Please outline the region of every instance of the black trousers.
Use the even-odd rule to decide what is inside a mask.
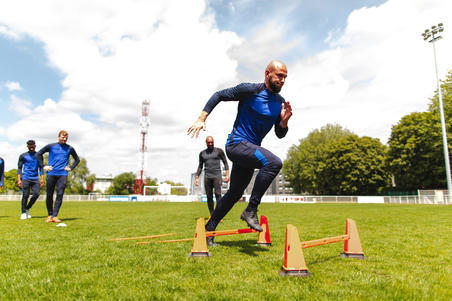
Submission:
[[[22,182],[22,190],[23,194],[21,204],[21,212],[24,213],[28,210],[31,209],[34,204],[39,197],[40,195],[40,184],[39,180],[31,180],[23,179]],[[28,201],[30,194],[30,189],[32,193],[32,195],[29,202]]]
[[[46,204],[49,216],[57,217],[62,203],[64,192],[66,186],[67,180],[67,176],[47,175],[47,179],[46,192],[47,193],[46,200]],[[53,203],[53,195],[56,188],[56,197],[54,205]]]
[[[226,152],[229,159],[233,162],[230,179],[230,185],[227,192],[218,203],[209,221],[205,226],[208,231],[214,231],[221,219],[231,210],[234,205],[242,196],[244,191],[250,182],[252,178],[255,168],[260,169],[256,177],[248,206],[257,208],[260,203],[262,197],[274,179],[282,168],[282,161],[276,156],[265,148],[250,143],[245,141],[240,142],[226,147]]]
[[[213,193],[214,192],[215,193],[215,197],[217,202],[218,203],[221,198],[221,194],[222,178],[220,177],[218,178],[204,178],[204,185],[207,198],[208,209],[209,209],[210,214],[211,216],[214,210]]]

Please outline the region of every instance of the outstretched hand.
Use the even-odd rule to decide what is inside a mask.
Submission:
[[[286,127],[287,127],[288,120],[291,118],[292,114],[292,109],[289,101],[281,104],[281,126],[285,128]]]
[[[194,123],[187,131],[187,135],[191,135],[192,139],[194,137],[198,138],[199,134],[201,129],[205,131],[206,130],[206,126],[205,121],[209,113],[205,111],[202,111],[199,117]]]
[[[192,126],[188,129],[187,134],[188,135],[192,134],[191,135],[192,139],[193,137],[198,138],[199,134],[201,129],[205,131],[206,129],[206,127],[205,122],[198,119],[199,120],[196,120]]]

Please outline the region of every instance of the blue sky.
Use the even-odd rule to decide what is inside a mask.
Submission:
[[[188,184],[190,173],[195,171],[197,154],[203,148],[205,135],[214,135],[217,146],[223,146],[235,116],[235,104],[220,104],[209,117],[206,131],[197,141],[186,137],[185,131],[196,118],[210,95],[217,90],[244,81],[262,81],[265,65],[273,58],[282,59],[288,65],[289,77],[281,94],[292,103],[295,113],[290,123],[290,132],[284,140],[277,140],[270,132],[263,145],[283,159],[289,147],[311,131],[328,123],[337,123],[360,135],[372,136],[386,143],[392,126],[404,115],[414,111],[424,110],[435,89],[432,49],[419,35],[424,29],[440,22],[445,23],[444,39],[437,45],[441,76],[452,68],[451,39],[448,33],[451,7],[450,1],[431,0],[341,1],[267,1],[247,0],[225,1],[216,0],[170,1],[68,1],[63,8],[57,0],[36,1],[20,0],[0,3],[0,154],[6,161],[7,170],[15,167],[18,155],[25,150],[25,141],[33,137],[40,146],[56,141],[56,133],[63,128],[70,132],[69,142],[88,163],[89,169],[99,175],[139,170],[139,119],[141,102],[147,98],[151,103],[151,121],[146,168],[147,175],[163,180],[170,179]]]

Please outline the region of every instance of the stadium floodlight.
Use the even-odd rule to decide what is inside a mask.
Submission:
[[[440,112],[443,144],[444,158],[446,171],[447,183],[448,194],[448,198],[447,202],[450,202],[452,198],[451,194],[452,190],[452,186],[450,166],[448,146],[444,113],[442,98],[442,94],[440,81],[438,73],[437,61],[435,43],[442,38],[438,33],[444,31],[443,23],[440,23],[436,26],[432,26],[431,31],[427,28],[422,35],[425,40],[432,39],[428,41],[433,44],[434,59],[438,90],[439,108]]]

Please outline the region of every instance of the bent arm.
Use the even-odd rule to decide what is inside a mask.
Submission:
[[[18,175],[22,175],[22,172],[24,171],[22,171],[24,163],[24,159],[23,155],[20,155],[18,162],[18,166],[17,173]]]
[[[197,138],[201,129],[205,131],[206,127],[205,122],[208,116],[220,101],[239,101],[254,93],[259,87],[259,85],[246,83],[243,83],[234,87],[218,91],[213,94],[206,104],[201,114],[191,127],[188,129],[187,134]]]
[[[35,154],[36,159],[37,159],[39,167],[40,166],[44,166],[43,159],[43,154],[50,151],[51,144],[49,144],[45,146]]]
[[[70,168],[72,171],[80,162],[80,160],[74,148],[71,148],[70,155],[73,157],[74,161],[74,162]]]
[[[275,124],[274,129],[275,127],[275,133],[278,138],[280,138],[280,139],[285,137],[288,131],[288,128],[286,124],[286,127],[282,127],[281,123],[281,119],[280,116]]]
[[[199,163],[196,175],[196,177],[199,177],[200,173],[201,174],[203,167],[204,161],[202,157],[202,153],[200,153],[199,156]]]

